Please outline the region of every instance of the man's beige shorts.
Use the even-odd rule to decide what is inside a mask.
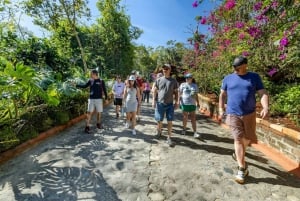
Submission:
[[[88,99],[88,106],[87,111],[91,113],[96,109],[97,112],[100,113],[98,112],[103,112],[103,100],[101,99]]]
[[[251,140],[251,142],[255,143],[257,142],[256,129],[256,112],[253,112],[253,113],[243,116],[239,116],[231,114],[228,114],[226,118],[226,123],[230,128],[234,140],[240,140],[243,138],[247,138],[245,139]]]

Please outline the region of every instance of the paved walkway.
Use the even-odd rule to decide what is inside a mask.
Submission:
[[[300,201],[300,180],[288,174],[279,166],[266,158],[259,152],[251,148],[247,156],[250,174],[246,183],[242,185],[235,183],[233,179],[236,172],[236,163],[231,157],[233,150],[233,143],[229,131],[219,126],[205,117],[198,114],[198,128],[202,134],[203,140],[193,139],[192,132],[188,132],[186,136],[181,136],[180,110],[176,110],[176,120],[174,124],[174,139],[176,146],[172,148],[165,143],[165,136],[158,141],[155,137],[155,122],[153,118],[153,110],[150,105],[145,103],[142,109],[143,117],[137,127],[137,135],[133,136],[130,131],[125,129],[122,119],[115,119],[113,105],[106,108],[104,112],[105,129],[89,135],[83,133],[84,121],[79,123],[56,136],[46,140],[37,146],[0,166],[0,200],[11,201],[75,201],[79,200],[88,201],[164,201],[251,201]]]

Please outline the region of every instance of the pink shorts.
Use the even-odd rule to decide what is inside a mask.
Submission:
[[[245,139],[251,140],[252,143],[256,143],[257,142],[256,129],[256,112],[254,112],[252,113],[247,115],[241,116],[234,115],[232,114],[228,114],[226,119],[226,123],[230,128],[234,140],[240,140],[243,138],[247,138]]]

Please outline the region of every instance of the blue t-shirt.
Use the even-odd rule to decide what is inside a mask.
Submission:
[[[255,95],[258,90],[264,89],[262,81],[260,77],[257,73],[249,72],[244,75],[238,75],[234,73],[227,75],[223,80],[222,84],[221,89],[227,92],[227,101],[226,114],[233,114],[241,116],[249,114],[255,111],[256,105],[256,100]]]

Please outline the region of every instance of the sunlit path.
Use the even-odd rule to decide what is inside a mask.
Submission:
[[[95,134],[84,134],[84,120],[54,137],[49,139],[28,151],[0,166],[0,200],[12,201],[17,200],[45,201],[78,200],[112,201],[117,200],[139,201],[154,200],[229,200],[265,200],[280,201],[284,200],[295,201],[300,200],[300,180],[288,174],[279,166],[266,158],[259,152],[251,148],[247,156],[250,174],[245,184],[241,185],[234,182],[233,178],[236,171],[236,164],[231,157],[233,150],[232,140],[229,132],[198,113],[198,129],[202,134],[203,140],[194,139],[192,131],[183,136],[181,134],[180,111],[176,110],[176,120],[174,124],[173,139],[176,144],[174,148],[170,148],[165,142],[164,135],[159,141],[155,136],[155,122],[153,118],[153,110],[149,104],[144,103],[142,110],[143,117],[136,127],[137,135],[133,136],[130,131],[124,127],[123,119],[115,119],[113,105],[106,108],[103,116],[105,129],[100,131],[94,130]],[[167,133],[164,128],[163,134]]]

